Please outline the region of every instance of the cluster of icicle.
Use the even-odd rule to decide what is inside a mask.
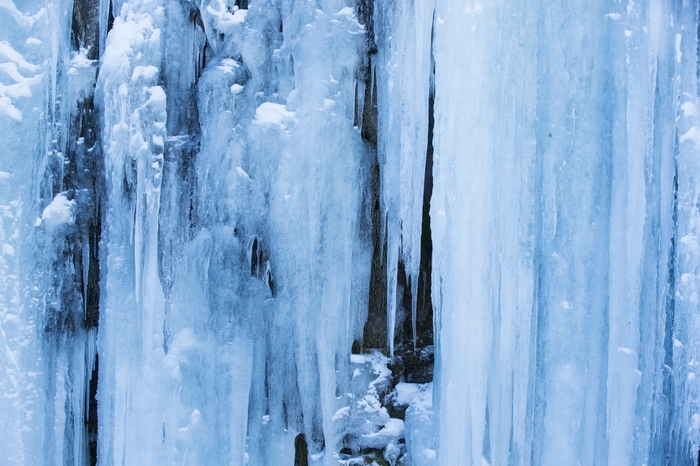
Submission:
[[[700,298],[700,114],[697,5],[687,1],[477,0],[303,0],[1,0],[0,9],[0,462],[4,465],[195,465],[352,464],[342,455],[351,427],[395,466],[693,464],[700,444]],[[435,347],[435,385],[398,386],[388,399],[406,399],[405,424],[387,415],[370,368],[393,388],[378,352],[351,356],[354,341],[362,344],[373,302],[386,303],[385,357],[394,357],[400,345],[420,346],[418,315],[423,264],[429,264]],[[376,263],[386,284],[378,301],[370,294]],[[430,257],[422,257],[427,225],[432,241]],[[373,431],[362,434],[361,415],[373,420]],[[358,393],[374,411],[358,413]]]

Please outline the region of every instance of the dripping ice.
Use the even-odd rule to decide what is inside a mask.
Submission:
[[[696,464],[700,447],[698,276],[699,120],[697,9],[689,2],[476,1],[288,0],[3,0],[0,13],[0,465],[212,464],[217,465],[544,465]]]

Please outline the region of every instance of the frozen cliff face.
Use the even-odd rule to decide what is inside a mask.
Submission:
[[[695,464],[700,446],[700,321],[698,317],[700,118],[697,6],[687,2],[479,1],[97,0],[0,0],[0,389],[0,463],[10,465],[394,465],[548,465]]]

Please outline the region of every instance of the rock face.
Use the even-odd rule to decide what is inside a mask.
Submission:
[[[550,466],[695,463],[700,442],[699,299],[700,97],[698,93],[698,12],[695,4],[662,0],[621,3],[606,1],[317,0],[2,0],[0,10],[0,465],[353,465],[432,466],[437,465]]]

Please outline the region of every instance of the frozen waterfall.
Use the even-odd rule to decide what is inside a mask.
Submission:
[[[700,464],[700,6],[685,0],[0,0],[0,466],[250,465],[255,466],[651,466]]]

